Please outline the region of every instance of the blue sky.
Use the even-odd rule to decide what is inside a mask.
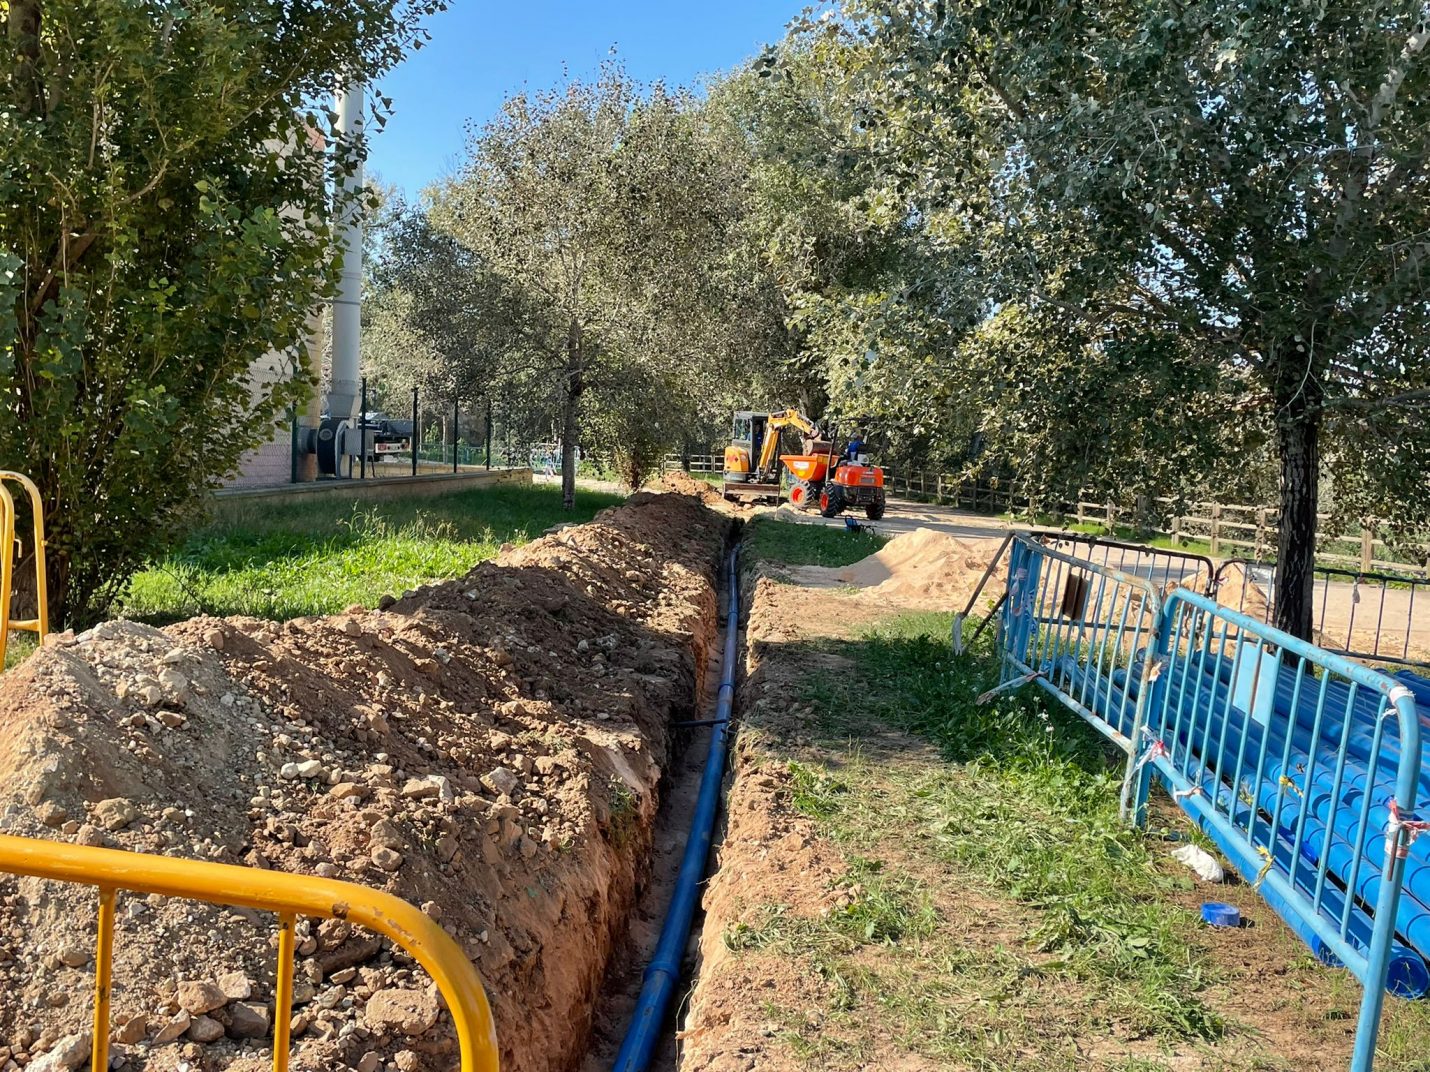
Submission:
[[[453,0],[450,8],[430,21],[433,41],[380,81],[376,87],[393,99],[395,113],[372,143],[368,176],[416,195],[424,186],[453,170],[462,153],[469,119],[480,124],[496,112],[505,96],[522,88],[543,89],[563,81],[563,65],[575,77],[590,76],[614,49],[633,77],[644,82],[660,78],[673,85],[689,85],[701,76],[733,67],[782,35],[784,25],[802,10],[808,0],[491,0]]]

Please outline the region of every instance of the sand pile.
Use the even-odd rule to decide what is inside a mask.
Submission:
[[[690,715],[714,636],[716,571],[729,524],[686,496],[642,494],[597,518],[502,556],[455,581],[383,601],[383,609],[288,622],[200,619],[163,629],[114,622],[40,652],[0,682],[0,828],[9,833],[331,876],[380,887],[422,906],[467,950],[483,975],[497,1020],[504,1070],[562,1070],[577,1060],[611,946],[621,935],[646,860],[661,771],[668,761],[668,722]],[[272,919],[190,902],[131,896],[120,898],[114,1000],[120,1068],[262,1068],[273,1011]],[[294,1069],[445,1070],[455,1065],[454,1041],[420,970],[386,944],[341,922],[300,926]],[[89,1023],[95,895],[85,888],[6,878],[0,884],[0,1061],[72,1068],[67,1054]]]
[[[856,587],[863,596],[903,606],[943,610],[961,610],[973,593],[1001,543],[995,538],[960,539],[931,529],[920,528],[897,536],[874,554],[845,567],[802,567],[792,572],[799,583],[814,587]],[[1004,582],[995,574],[984,588],[984,595],[990,600],[998,598]]]

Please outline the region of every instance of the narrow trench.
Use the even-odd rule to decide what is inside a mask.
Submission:
[[[650,875],[631,915],[627,937],[614,952],[595,1009],[590,1045],[580,1068],[582,1072],[611,1072],[643,984],[643,972],[654,954],[668,906],[673,895],[713,733],[711,726],[677,731],[676,758],[667,774],[654,830]],[[682,984],[677,990],[650,1067],[651,1072],[676,1072],[679,1050],[675,1035],[693,981],[689,975],[701,937],[704,913],[697,910],[682,963]],[[713,642],[708,652],[697,718],[712,718],[718,699],[725,619],[729,598],[727,569],[722,571],[718,581],[718,611]],[[711,849],[712,861],[718,846],[718,839]],[[743,630],[738,642],[743,645]],[[741,666],[737,651],[736,666]]]

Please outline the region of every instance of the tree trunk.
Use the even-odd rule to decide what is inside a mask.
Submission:
[[[43,116],[45,112],[45,89],[41,67],[41,33],[42,5],[40,0],[11,0],[8,13],[7,34],[15,54],[15,64],[13,78],[20,113],[25,116]]]
[[[1319,437],[1321,418],[1321,386],[1313,371],[1309,369],[1303,344],[1289,342],[1279,363],[1276,389],[1278,450],[1280,465],[1280,521],[1274,591],[1275,626],[1307,642],[1313,639],[1314,569],[1319,489]],[[1316,363],[1323,366],[1324,358]]]
[[[561,447],[562,461],[562,483],[563,507],[568,510],[575,510],[576,454],[580,397],[584,389],[582,359],[582,339],[579,325],[573,321],[568,331],[567,357],[566,395],[564,403]]]

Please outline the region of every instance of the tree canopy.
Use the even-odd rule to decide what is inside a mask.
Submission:
[[[55,622],[84,621],[101,613],[135,567],[168,544],[206,491],[232,470],[242,451],[272,436],[275,416],[307,388],[305,337],[308,319],[334,280],[327,222],[335,208],[328,182],[335,169],[349,168],[360,146],[335,138],[326,107],[338,79],[378,75],[423,41],[422,21],[442,0],[337,0],[319,5],[259,0],[239,5],[159,0],[139,7],[121,0],[12,0],[8,8],[0,97],[0,383],[6,402],[0,432],[3,465],[33,474],[45,495]],[[250,365],[272,352],[290,355],[298,374],[289,382],[254,391],[247,378]]]

